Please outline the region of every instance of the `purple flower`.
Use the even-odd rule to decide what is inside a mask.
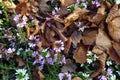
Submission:
[[[37,45],[33,43],[28,43],[29,47],[33,48]]]
[[[29,40],[34,40],[36,38],[32,35],[30,35]]]
[[[21,16],[20,14],[19,14],[15,16],[13,20],[17,23],[18,23]]]
[[[71,80],[71,74],[70,73],[66,73],[66,75],[68,79],[69,80]]]
[[[34,51],[32,55],[34,57],[41,55],[39,54],[38,51]]]
[[[92,4],[97,6],[95,7],[99,7],[100,5],[100,4],[98,0],[92,1]]]
[[[63,78],[65,74],[64,73],[60,73],[58,74],[59,80],[63,80]]]
[[[109,67],[107,70],[107,75],[112,75],[112,71]]]
[[[44,65],[41,65],[37,68],[41,71],[43,69]]]
[[[66,60],[65,56],[63,56],[61,62],[59,63],[63,64],[61,63],[66,64]]]
[[[54,58],[53,61],[56,62],[58,55],[59,54],[54,54]]]
[[[47,60],[48,64],[53,65],[54,63],[53,59],[51,58],[47,58]]]
[[[55,46],[53,50],[56,52],[62,52],[60,51],[64,50],[64,44],[60,39],[59,41],[55,41]]]
[[[102,80],[107,80],[107,77],[103,75],[101,75],[97,77],[99,78],[97,79]]]
[[[5,53],[6,55],[10,53],[12,53],[16,50],[14,48],[10,48],[7,50],[5,50]]]

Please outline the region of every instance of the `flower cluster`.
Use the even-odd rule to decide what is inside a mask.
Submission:
[[[58,74],[59,78],[59,80],[65,80],[63,79],[71,80],[72,78],[71,74],[67,72],[65,73],[60,73]]]

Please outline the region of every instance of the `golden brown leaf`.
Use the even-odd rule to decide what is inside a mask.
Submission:
[[[65,18],[64,20],[65,24],[65,28],[72,24],[72,23],[80,17],[87,12],[89,11],[85,9],[76,8],[73,12],[74,13],[72,13]]]
[[[75,3],[77,1],[75,0],[60,0],[62,6],[69,6]]]
[[[97,58],[99,65],[98,63],[99,66],[97,70],[90,75],[91,78],[93,78],[97,76],[104,71],[106,59],[106,55],[107,54],[103,53],[99,55],[98,56],[98,60]]]
[[[94,49],[93,47],[92,52],[98,55],[103,53],[105,51],[103,51],[96,46],[94,46]]]
[[[108,49],[109,48],[113,47],[112,46],[111,42],[109,38],[103,30],[99,29],[98,36],[97,34],[96,41],[96,46],[100,49],[104,51]]]
[[[88,49],[88,47],[86,46],[80,45],[82,46],[77,47],[77,48],[74,53],[73,58],[75,59],[76,63],[80,63],[81,64],[86,62],[87,60],[87,56],[86,56]]]

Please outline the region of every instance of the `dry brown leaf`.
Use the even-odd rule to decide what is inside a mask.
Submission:
[[[96,38],[96,46],[100,49],[104,51],[107,50],[107,49],[112,47],[111,41],[110,40],[106,34],[103,30],[99,29],[98,34]]]
[[[22,15],[26,14],[28,8],[26,3],[24,2],[19,4],[18,4],[15,9],[15,11],[17,14],[21,14]]]
[[[75,74],[77,66],[75,65],[71,59],[66,59],[66,64],[63,64],[65,65],[61,68],[61,72],[64,72],[62,73],[67,72],[74,72]]]
[[[77,1],[75,0],[60,0],[62,6],[69,6],[75,3]]]
[[[17,58],[16,56],[16,62],[17,62],[19,67],[23,67],[25,64],[22,58],[18,56]]]
[[[75,77],[71,80],[83,80],[79,77]]]
[[[72,42],[75,46],[76,45],[79,43],[80,43],[80,41],[82,38],[82,33],[79,31],[74,31],[71,36]]]
[[[63,35],[61,31],[53,25],[51,25],[52,30],[56,32],[58,35],[61,41],[62,40],[63,42],[67,41],[67,38]]]
[[[119,57],[120,57],[120,43],[116,42],[112,42],[113,47]]]
[[[115,61],[117,65],[120,65],[120,58],[117,54],[113,48],[111,48],[107,50],[107,54],[108,53],[111,60]]]
[[[110,11],[110,12],[107,17],[106,21],[108,25],[108,28],[109,34],[112,38],[114,40],[118,42],[120,42],[120,35],[119,37],[120,33],[120,25],[119,27],[120,19],[120,8],[119,10],[118,5],[114,5]]]
[[[88,49],[88,47],[86,46],[80,45],[82,46],[77,47],[77,48],[74,53],[73,58],[75,59],[76,63],[80,63],[81,64],[86,62],[87,60],[87,56],[86,56]]]
[[[94,49],[93,47],[92,52],[98,55],[104,53],[104,51],[103,51],[96,46],[94,46]]]
[[[64,52],[65,56],[66,54],[67,56],[70,49],[72,41],[71,37],[69,37],[67,41],[65,47]]]
[[[97,14],[91,18],[89,16],[89,21],[93,23],[98,24],[104,19],[105,15],[105,7],[103,5],[99,8],[98,9]]]
[[[103,53],[99,55],[98,56],[98,60],[97,58],[99,65],[98,63],[99,66],[97,70],[90,75],[90,78],[93,78],[97,76],[104,71],[106,59],[106,55],[107,54]]]
[[[88,10],[77,8],[72,12],[74,13],[72,13],[65,18],[64,20],[65,24],[65,28],[69,26],[76,20],[80,17],[87,12],[88,12]]]
[[[27,38],[31,37],[30,36],[30,28],[26,23],[25,27],[27,35]]]
[[[44,80],[45,78],[45,77],[42,72],[39,71],[37,67],[33,72],[34,80]]]
[[[39,0],[39,8],[42,13],[47,14],[45,13],[50,11],[50,9],[49,5],[47,5],[47,2],[50,0]]]
[[[95,43],[97,32],[98,34],[97,30],[94,30],[88,29],[84,31],[83,35],[82,40],[85,46],[86,45],[94,45]]]

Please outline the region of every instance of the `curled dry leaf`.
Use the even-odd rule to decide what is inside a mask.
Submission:
[[[107,50],[107,49],[112,47],[112,46],[111,42],[109,38],[106,34],[102,29],[99,29],[98,34],[96,37],[96,46],[100,49],[104,51]]]
[[[71,80],[83,80],[79,77],[75,77]]]
[[[72,24],[72,23],[80,17],[80,14],[82,17],[83,14],[87,12],[87,10],[84,10],[83,8],[83,10],[79,8],[77,8],[72,12],[74,13],[72,13],[65,18],[64,20],[65,24],[65,28]]]
[[[108,28],[109,34],[112,38],[114,40],[118,42],[120,42],[120,24],[119,26],[120,20],[120,9],[118,9],[118,5],[114,5],[110,11],[110,13],[109,13],[107,18],[106,21],[108,25]]]
[[[85,46],[86,45],[94,45],[95,43],[97,32],[97,30],[94,30],[88,29],[84,31],[83,35],[82,40]]]
[[[88,49],[88,47],[86,46],[80,45],[82,46],[77,47],[77,48],[74,53],[73,58],[75,59],[76,63],[80,63],[81,64],[86,62],[87,60],[87,56],[86,56]]]
[[[69,6],[75,3],[77,1],[75,0],[60,0],[62,6]]]
[[[120,57],[120,43],[116,42],[112,42],[113,47],[119,57]]]
[[[65,56],[66,54],[67,56],[70,49],[72,41],[71,37],[69,37],[67,41],[65,47],[64,52]]]
[[[66,64],[63,64],[65,65],[61,68],[61,72],[64,72],[62,73],[67,72],[72,72],[70,73],[74,72],[75,74],[77,66],[75,65],[71,59],[66,59]]]
[[[117,65],[120,65],[120,58],[113,48],[111,48],[107,50],[107,54],[108,53],[111,60],[115,61]]]
[[[16,56],[16,62],[17,62],[19,67],[23,67],[25,64],[22,58],[18,56],[17,58]]]
[[[99,66],[97,70],[90,75],[90,78],[93,78],[97,76],[104,71],[106,59],[106,55],[107,54],[103,53],[99,55],[98,56],[98,60],[97,58],[99,65],[98,63]]]
[[[94,49],[93,47],[92,52],[98,55],[103,53],[105,51],[103,51],[96,46],[94,46]]]
[[[82,38],[82,33],[79,31],[74,31],[71,36],[72,42],[75,46],[76,44],[77,46],[78,42],[79,44]]]
[[[89,21],[95,24],[99,24],[104,18],[105,16],[105,6],[102,5],[100,8],[98,8],[97,14],[91,18],[89,16]]]

